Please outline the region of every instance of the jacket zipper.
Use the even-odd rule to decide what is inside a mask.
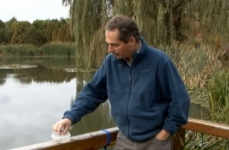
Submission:
[[[129,134],[130,126],[130,122],[128,117],[128,113],[127,115],[128,111],[129,101],[130,99],[132,87],[132,68],[133,67],[129,66],[130,67],[129,82],[129,94],[126,105],[126,117],[128,125],[128,133],[129,139],[131,139]]]

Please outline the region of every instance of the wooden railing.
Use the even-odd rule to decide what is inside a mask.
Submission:
[[[33,150],[37,149],[48,150],[96,150],[106,145],[107,143],[107,135],[105,132],[101,131],[96,131],[98,132],[93,132],[75,136],[71,137],[70,141],[65,143],[59,144],[57,144],[52,141],[47,142],[19,148],[13,149],[14,150]],[[188,124],[183,126],[179,132],[180,139],[174,137],[173,139],[174,145],[174,150],[180,150],[182,146],[181,142],[182,143],[181,139],[184,140],[185,136],[185,130],[190,130],[199,132],[219,137],[228,138],[229,138],[229,125],[222,124],[191,118],[189,118]],[[114,126],[114,128],[105,129],[108,130],[111,134],[111,141],[110,145],[114,145],[116,141],[116,137],[118,132],[118,128]]]

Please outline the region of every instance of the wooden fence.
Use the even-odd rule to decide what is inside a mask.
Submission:
[[[95,131],[97,132],[93,132],[75,136],[72,136],[69,142],[58,144],[54,143],[53,141],[32,145],[14,149],[11,150],[33,150],[37,149],[48,150],[96,150],[100,148],[105,146],[107,143],[107,134],[103,131]],[[182,145],[182,139],[184,144],[185,136],[185,130],[190,130],[203,133],[210,135],[211,135],[224,138],[229,138],[229,125],[222,124],[191,118],[189,118],[188,124],[183,126],[182,127],[178,133],[179,137],[174,136],[173,139],[174,146],[174,150],[178,150],[181,149]],[[108,145],[115,145],[117,133],[119,131],[117,127],[106,129],[106,130],[110,132],[111,143]]]

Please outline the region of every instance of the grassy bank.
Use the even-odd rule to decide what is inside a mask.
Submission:
[[[39,47],[38,47],[31,45],[22,45],[24,44],[18,45],[0,45],[0,56],[5,57],[34,57],[32,56],[41,57],[75,57],[75,54],[76,48],[74,43],[65,44],[57,43],[47,43],[49,44],[45,44]]]

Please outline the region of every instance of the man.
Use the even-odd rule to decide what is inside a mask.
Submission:
[[[71,125],[76,123],[85,115],[93,111],[102,103],[109,99],[111,106],[111,114],[120,130],[118,134],[115,149],[118,150],[124,149],[139,150],[168,150],[172,149],[172,145],[171,136],[183,125],[187,123],[190,99],[180,76],[176,68],[168,56],[161,51],[149,46],[141,36],[135,22],[126,16],[120,15],[116,15],[107,22],[105,35],[109,54],[105,59],[101,66],[97,71],[92,79],[79,94],[71,110],[64,113],[63,119],[57,122],[52,128],[61,134],[66,133]]]

